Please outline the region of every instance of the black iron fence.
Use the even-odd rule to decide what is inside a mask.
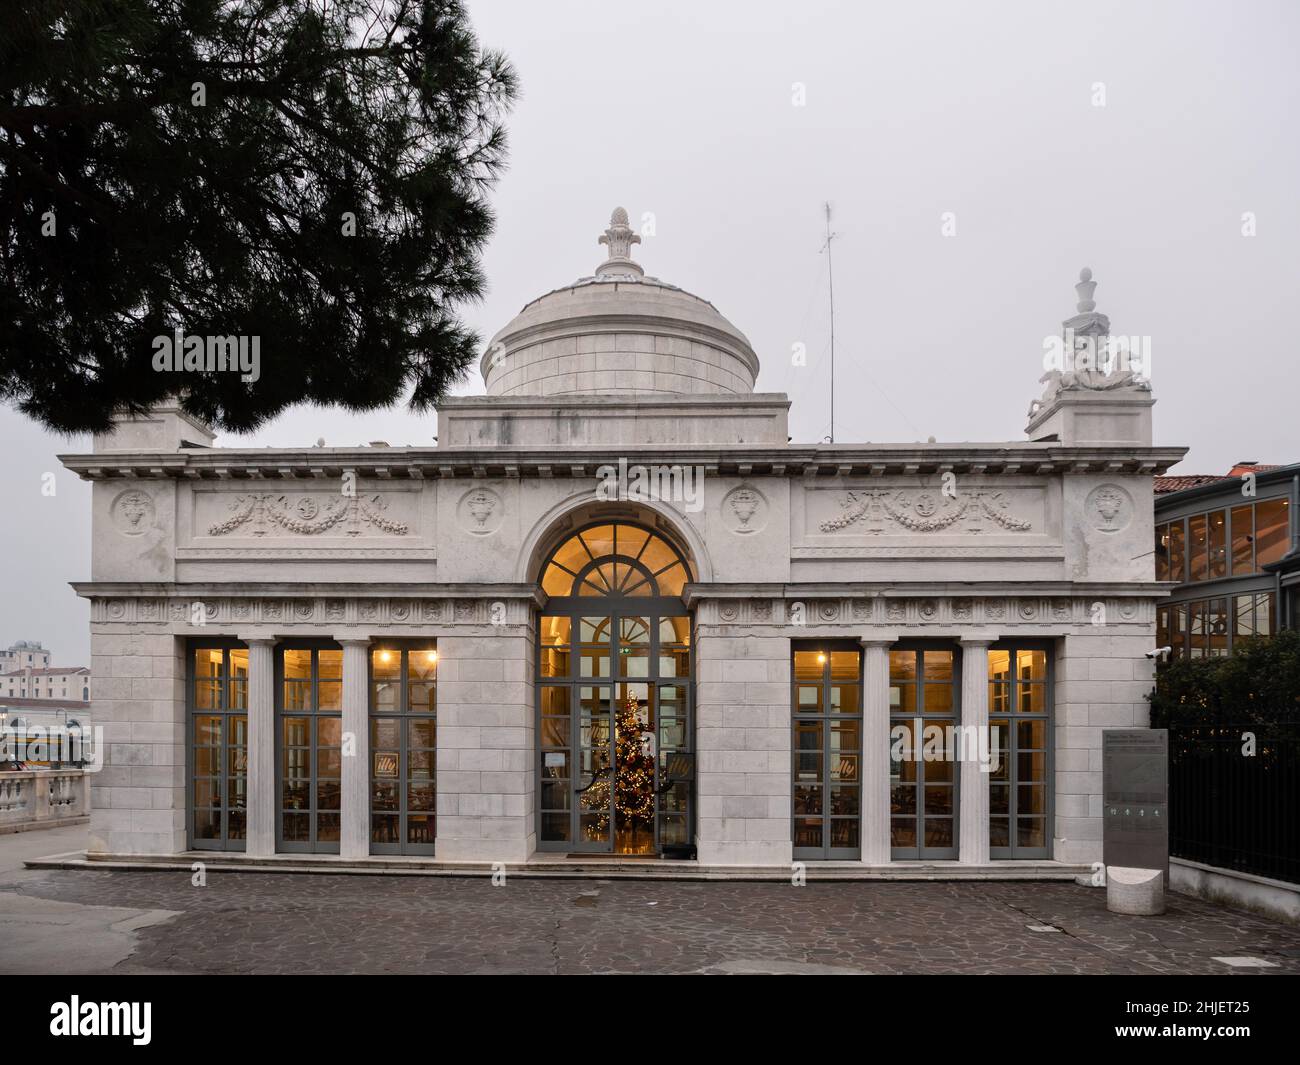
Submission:
[[[1300,884],[1300,722],[1264,724],[1169,724],[1169,828],[1171,854],[1188,860]]]

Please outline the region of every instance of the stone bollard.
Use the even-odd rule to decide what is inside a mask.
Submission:
[[[1165,905],[1162,870],[1109,866],[1107,870],[1107,905],[1111,912],[1129,915],[1157,915],[1165,912]]]

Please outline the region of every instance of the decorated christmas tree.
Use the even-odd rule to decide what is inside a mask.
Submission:
[[[609,827],[608,815],[610,790],[612,785],[617,830],[621,833],[631,833],[633,840],[640,831],[653,832],[655,805],[654,781],[655,775],[654,759],[643,744],[639,702],[630,689],[626,699],[616,716],[614,744],[614,773],[612,781],[607,778],[595,782],[581,797],[583,808],[601,812],[594,830],[599,836],[607,834]]]

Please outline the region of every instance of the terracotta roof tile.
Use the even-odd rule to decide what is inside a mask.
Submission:
[[[1199,475],[1177,475],[1155,476],[1154,481],[1154,491],[1156,495],[1162,495],[1222,480],[1229,479],[1219,475],[1197,474]]]

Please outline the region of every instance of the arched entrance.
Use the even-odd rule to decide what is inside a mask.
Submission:
[[[681,598],[684,585],[695,578],[690,561],[665,535],[631,522],[606,520],[577,528],[547,556],[539,581],[548,598],[539,618],[537,663],[538,848],[549,851],[651,855],[688,847],[692,838],[694,771],[693,756],[691,620]]]

